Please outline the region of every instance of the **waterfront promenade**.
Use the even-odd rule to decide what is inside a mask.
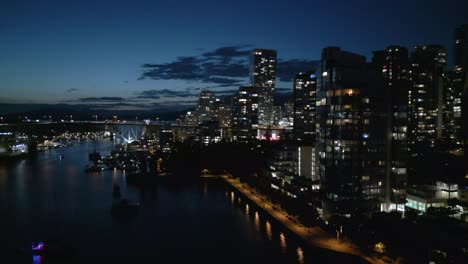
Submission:
[[[358,247],[347,240],[337,240],[337,238],[324,231],[324,230],[317,226],[309,228],[302,225],[294,217],[289,215],[283,210],[279,208],[279,206],[273,204],[262,195],[258,193],[252,188],[236,179],[226,176],[221,176],[225,181],[244,195],[249,199],[260,207],[298,236],[305,240],[310,245],[314,247],[322,248],[344,253],[356,255],[361,257],[370,263],[380,264],[387,263],[398,263],[397,261],[385,260],[366,254],[360,250]]]

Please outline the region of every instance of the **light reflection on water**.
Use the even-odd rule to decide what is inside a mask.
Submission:
[[[254,222],[256,231],[259,232],[260,230],[260,218],[258,212],[255,212],[254,217]]]
[[[301,247],[297,247],[297,251],[296,249],[298,261],[299,264],[303,264],[304,262],[304,255],[303,251]]]
[[[44,258],[40,255],[33,255],[32,258],[32,264],[42,264],[42,259]]]
[[[279,235],[280,241],[280,245],[282,254],[285,255],[286,253],[287,248],[286,239],[285,235],[284,235],[281,231]]]
[[[220,239],[228,238],[255,258],[258,251],[260,260],[255,263],[280,261],[282,263],[306,263],[303,259],[312,260],[310,253],[287,229],[245,197],[226,187],[222,181],[208,180],[195,188],[188,186],[183,187],[158,184],[154,187],[146,186],[145,195],[140,196],[142,190],[138,187],[125,184],[126,173],[119,170],[110,170],[95,174],[84,173],[84,167],[88,162],[88,150],[85,145],[79,158],[64,151],[64,160],[53,159],[52,150],[45,158],[40,155],[35,163],[29,160],[14,167],[15,175],[11,174],[11,169],[0,168],[0,209],[9,206],[15,218],[2,213],[7,224],[0,227],[1,236],[8,228],[13,229],[7,236],[11,238],[18,234],[27,237],[31,234],[38,238],[51,234],[59,240],[68,241],[73,245],[83,243],[83,249],[79,252],[85,256],[104,252],[116,255],[111,255],[115,263],[120,263],[119,255],[130,258],[130,254],[139,250],[144,253],[158,251],[160,255],[169,256],[171,252],[160,249],[166,247],[177,254],[200,245],[200,238],[206,247],[227,254],[233,250],[219,243]],[[123,224],[113,220],[109,213],[112,200],[112,188],[115,183],[119,184],[123,198],[127,198],[132,202],[141,202],[142,206],[136,220],[130,224]],[[182,235],[186,240],[174,239],[174,232]],[[205,256],[203,252],[192,259],[201,261]],[[247,260],[235,263],[254,263]],[[43,263],[49,260],[43,260],[35,263]],[[99,150],[103,155],[107,150]],[[189,202],[191,210],[186,209]],[[42,174],[42,170],[49,173]],[[29,230],[24,232],[20,229]]]
[[[272,240],[272,234],[271,225],[269,221],[267,220],[265,224],[266,232],[267,236],[269,240]]]

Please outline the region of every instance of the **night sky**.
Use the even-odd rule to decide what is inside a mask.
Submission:
[[[201,89],[210,89],[220,95],[232,93],[239,85],[248,83],[248,51],[254,48],[269,48],[278,50],[278,93],[292,90],[291,80],[295,72],[310,70],[319,59],[322,47],[335,46],[364,55],[370,60],[372,51],[382,49],[391,44],[397,44],[409,47],[420,44],[441,44],[447,48],[449,66],[453,60],[453,32],[455,27],[468,22],[468,1],[447,0],[443,1],[280,1],[196,1],[16,1],[2,1],[0,8],[0,103],[41,103],[94,104],[99,107],[117,109],[171,109],[192,107]]]

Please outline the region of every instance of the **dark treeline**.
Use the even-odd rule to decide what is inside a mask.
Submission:
[[[261,169],[266,167],[266,162],[267,158],[261,150],[252,144],[248,144],[222,141],[222,142],[203,147],[197,142],[190,140],[176,143],[171,154],[165,161],[165,169],[178,177],[187,178],[199,177],[203,171],[210,174],[230,173],[235,177],[246,177],[260,173]]]

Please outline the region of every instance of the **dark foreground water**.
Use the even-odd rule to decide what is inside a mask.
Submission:
[[[119,171],[104,171],[100,173],[84,173],[84,166],[88,164],[88,153],[94,149],[93,142],[76,142],[73,146],[39,153],[34,157],[12,164],[0,166],[0,258],[9,259],[5,263],[283,263],[362,263],[359,258],[304,246],[294,235],[232,190],[222,180],[204,179],[194,183],[178,184],[162,181],[142,186],[130,186],[125,183],[126,174]],[[57,260],[44,257],[20,256],[17,249],[30,247],[31,241],[51,240],[74,249],[74,254]],[[123,197],[140,204],[138,215],[130,221],[121,221],[111,216],[113,183],[120,184]],[[113,142],[103,141],[95,145],[102,155],[112,151]],[[65,159],[58,159],[62,153]]]

